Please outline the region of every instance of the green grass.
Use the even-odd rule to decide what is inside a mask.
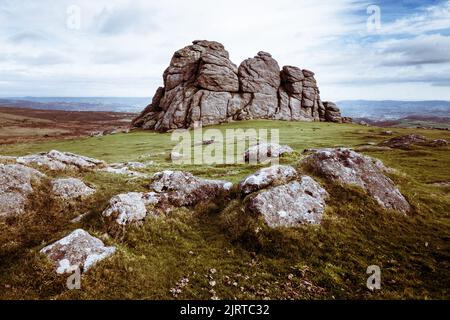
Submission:
[[[65,175],[78,176],[99,189],[93,197],[82,203],[66,204],[48,196],[48,185],[39,187],[30,204],[30,214],[0,223],[0,287],[0,299],[209,299],[215,295],[222,299],[357,299],[405,298],[422,299],[448,299],[450,284],[449,248],[450,232],[450,188],[431,186],[435,182],[450,181],[450,152],[448,148],[415,147],[410,150],[373,151],[365,153],[378,158],[397,170],[392,177],[415,209],[413,214],[406,216],[381,209],[376,202],[357,188],[346,188],[321,180],[331,195],[323,223],[319,226],[303,226],[296,228],[271,230],[259,221],[242,213],[240,200],[231,201],[225,206],[178,210],[169,216],[146,220],[142,225],[130,227],[123,234],[112,236],[107,234],[108,228],[100,216],[110,197],[120,192],[145,190],[148,182],[144,179],[131,180],[102,173],[46,173],[51,177]],[[72,152],[113,162],[124,161],[153,161],[154,165],[143,171],[151,173],[164,169],[187,170],[199,176],[237,182],[260,167],[242,164],[206,166],[185,165],[175,166],[166,159],[176,142],[170,141],[170,134],[136,131],[131,133],[76,140],[0,146],[0,155],[22,155],[54,149]],[[350,147],[379,142],[387,138],[381,128],[321,123],[294,123],[270,121],[252,121],[222,125],[219,130],[239,128],[280,128],[281,143],[289,145],[299,153],[281,161],[296,166],[304,148],[344,146]],[[47,260],[37,253],[47,243],[60,239],[79,226],[119,249],[115,256],[102,262],[82,276],[82,291],[68,291],[65,287],[65,278],[56,276]],[[366,268],[374,263],[382,268],[382,291],[370,292],[366,287]],[[398,128],[395,134],[419,133],[431,138],[450,139],[450,133],[444,131],[403,129]],[[89,211],[86,219],[75,225],[69,222],[73,217]],[[175,296],[169,291],[178,285],[183,292]],[[183,287],[178,284],[182,278],[189,278],[188,285]]]

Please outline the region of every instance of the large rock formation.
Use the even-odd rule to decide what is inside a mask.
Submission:
[[[194,127],[198,122],[204,126],[218,124],[235,120],[270,119],[293,121],[329,121],[342,122],[339,110],[333,103],[323,103],[320,98],[320,92],[313,72],[290,66],[283,67],[281,71],[277,62],[269,53],[260,52],[253,58],[247,59],[238,67],[231,62],[228,53],[222,44],[209,41],[194,41],[192,45],[186,47],[176,52],[163,76],[165,86],[158,88],[151,103],[133,122],[133,126],[160,131]]]

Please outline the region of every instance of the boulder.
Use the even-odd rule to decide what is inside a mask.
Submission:
[[[89,136],[92,137],[101,137],[103,136],[103,132],[97,131],[93,131],[95,132],[91,132]]]
[[[213,118],[212,123],[219,123],[214,121],[217,114],[221,120],[226,118],[228,101],[232,98],[232,93],[239,91],[239,83],[237,73],[237,68],[229,59],[229,54],[220,43],[212,41],[194,41],[192,45],[177,51],[174,55],[169,66],[164,73],[164,87],[159,88],[151,105],[133,121],[133,126],[162,131],[167,131],[179,128],[188,128],[194,126],[198,114],[203,114],[207,117]]]
[[[251,175],[250,175],[240,182],[239,186],[239,190],[242,197],[244,197],[250,194],[269,187],[288,183],[297,177],[297,172],[293,167],[287,166],[277,165],[262,169]]]
[[[332,122],[339,123],[343,122],[342,116],[339,108],[332,102],[324,102],[325,112],[325,117],[326,121]]]
[[[75,268],[80,268],[80,271],[85,272],[98,262],[110,256],[115,253],[115,247],[106,247],[101,240],[92,236],[81,228],[73,232],[66,237],[42,249],[40,252],[46,255],[49,259],[53,261],[56,267],[56,271],[58,274],[73,273]]]
[[[170,159],[175,162],[175,161],[179,161],[183,159],[184,158],[183,154],[173,151],[172,151],[170,155]]]
[[[199,74],[197,80],[198,86],[209,91],[226,92],[239,92],[239,82],[237,73],[238,71],[237,66],[230,61],[227,56],[215,55],[214,52],[206,53],[201,57],[200,61]]]
[[[144,178],[148,177],[148,175],[144,173],[136,171],[134,170],[137,169],[144,169],[147,167],[145,164],[138,162],[127,162],[123,163],[115,163],[108,166],[100,170],[112,174],[123,175],[138,178]]]
[[[365,121],[359,121],[358,124],[362,126],[366,126],[367,127],[371,125]]]
[[[158,194],[162,194],[166,197],[166,201],[171,205],[177,207],[190,206],[194,206],[202,202],[211,202],[227,195],[232,187],[232,183],[219,180],[211,180],[203,179],[193,176],[191,173],[178,171],[163,171],[155,174],[150,185],[150,189]]]
[[[324,107],[320,97],[320,91],[318,87],[317,82],[314,77],[314,73],[307,70],[301,70],[300,68],[292,66],[285,66],[281,72],[281,77],[282,81],[281,86],[280,95],[284,92],[286,92],[287,98],[280,99],[280,110],[288,110],[290,111],[290,116],[287,117],[283,116],[277,117],[282,120],[305,121],[326,121]],[[285,111],[281,113],[286,113]]]
[[[292,66],[284,66],[281,72],[281,77],[282,83],[284,87],[289,94],[295,95],[299,95],[300,99],[303,91],[303,81],[305,77],[302,70],[300,68]]]
[[[448,141],[444,139],[435,139],[437,140],[433,140],[429,142],[429,146],[438,147],[444,147],[448,146]]]
[[[194,206],[203,202],[213,202],[219,198],[228,194],[232,186],[231,183],[224,181],[200,179],[187,172],[171,171],[163,171],[155,174],[150,185],[151,192],[145,193],[130,192],[130,193],[117,195],[110,200],[107,208],[101,213],[105,217],[111,217],[120,225],[124,225],[145,219],[148,215],[157,216],[159,212],[168,213],[177,207],[185,207]],[[148,206],[152,206],[152,212],[148,211]]]
[[[353,118],[349,117],[342,117],[342,123],[346,124],[350,124],[354,123],[354,122]]]
[[[63,199],[68,200],[87,197],[95,193],[96,190],[87,186],[84,182],[78,179],[74,178],[68,178],[64,179],[58,179],[52,181],[52,186],[53,192],[57,197],[61,197]]]
[[[276,95],[281,82],[280,73],[280,68],[277,62],[269,53],[263,52],[259,52],[254,58],[250,58],[241,63],[238,72],[241,91],[248,93],[257,93],[271,95]]]
[[[45,175],[34,169],[18,164],[12,164],[8,165],[0,164],[0,217],[16,215],[23,213],[29,196],[33,191],[32,185],[33,181],[39,181],[46,176]]]
[[[78,170],[83,169],[94,169],[102,167],[107,164],[103,161],[71,153],[53,150],[47,153],[42,153],[31,155],[21,157],[17,158],[17,162],[26,165],[30,165],[41,166],[51,170],[59,171],[62,170],[74,169]]]
[[[130,169],[126,167],[120,168],[107,167],[100,170],[102,171],[113,174],[122,175],[139,178],[143,178],[148,177],[146,174],[139,172],[131,170]]]
[[[250,196],[246,206],[246,212],[262,217],[269,227],[275,228],[280,227],[294,227],[300,224],[320,224],[326,205],[325,201],[328,196],[327,191],[320,186],[315,180],[308,176],[302,176],[299,181],[295,180],[288,183],[262,191],[254,196]]]
[[[424,146],[439,147],[444,147],[448,145],[447,141],[443,139],[439,139],[435,140],[429,139],[424,136],[415,134],[406,135],[395,137],[380,143],[380,146],[388,147],[392,148],[407,149],[414,145]]]
[[[175,52],[168,67],[163,74],[164,86],[158,88],[150,104],[132,122],[133,127],[160,131],[164,132],[176,129],[219,124],[232,121],[256,119],[271,119],[293,121],[326,121],[330,119],[336,122],[338,111],[329,109],[327,114],[320,97],[320,92],[313,72],[290,66],[283,67],[281,71],[277,61],[268,53],[260,51],[257,55],[242,62],[238,68],[230,61],[229,56],[223,45],[215,41],[197,40],[193,44]]]
[[[302,164],[307,167],[312,171],[328,179],[343,184],[354,185],[364,189],[384,208],[398,211],[404,213],[408,213],[412,208],[391,179],[384,174],[387,169],[380,161],[363,155],[349,149],[341,148],[337,149],[321,149],[302,160]]]
[[[142,193],[132,192],[130,193],[117,195],[110,199],[108,207],[103,211],[102,216],[107,217],[111,217],[120,225],[125,225],[145,219],[148,213],[146,206],[157,205],[161,200],[161,196],[153,192],[147,193]]]
[[[245,151],[244,156],[244,161],[247,163],[251,163],[264,162],[281,157],[282,155],[294,153],[293,149],[286,145],[283,146],[278,144],[272,143],[261,143],[251,147]]]
[[[109,166],[113,168],[118,168],[139,169],[145,169],[147,166],[148,165],[141,162],[126,162],[122,163],[114,163]]]

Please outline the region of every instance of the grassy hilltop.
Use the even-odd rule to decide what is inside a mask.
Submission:
[[[42,186],[33,196],[28,214],[0,224],[0,299],[24,298],[41,299],[208,299],[214,296],[224,299],[265,299],[419,298],[449,299],[450,282],[450,186],[450,148],[414,147],[409,150],[367,151],[363,153],[381,159],[386,165],[398,170],[390,175],[416,211],[408,216],[384,210],[361,190],[331,184],[319,178],[331,195],[322,225],[273,230],[246,216],[237,200],[208,207],[199,207],[194,210],[180,209],[166,217],[148,219],[141,225],[130,227],[116,237],[108,236],[100,215],[111,197],[121,192],[144,191],[148,183],[147,179],[133,179],[97,172],[68,172],[56,174],[44,171],[48,176],[77,176],[96,187],[98,192],[83,203],[67,204],[50,197],[47,184]],[[261,167],[242,164],[206,166],[175,166],[167,158],[175,144],[170,135],[144,131],[82,139],[40,142],[0,146],[0,155],[22,155],[51,150],[67,151],[112,162],[135,161],[154,161],[144,172],[149,174],[166,169],[190,171],[197,176],[238,182]],[[212,127],[223,131],[235,128],[279,128],[281,143],[292,147],[298,154],[281,159],[282,163],[297,166],[304,149],[341,146],[352,147],[378,143],[388,138],[381,128],[344,124],[264,121],[248,121]],[[82,228],[119,249],[112,258],[100,263],[82,277],[82,290],[68,291],[65,286],[66,278],[55,275],[49,263],[38,251],[45,245],[61,238],[76,228]],[[366,268],[371,265],[379,265],[382,270],[382,290],[371,293],[366,287]],[[433,139],[450,139],[450,132],[442,131],[394,128],[394,135],[417,133]],[[70,223],[70,219],[87,212],[88,217],[78,224]],[[177,295],[172,289],[182,289]]]

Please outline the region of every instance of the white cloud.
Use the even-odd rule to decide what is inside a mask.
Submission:
[[[0,80],[0,95],[93,95],[151,96],[162,81],[161,77],[174,51],[197,39],[207,39],[222,42],[230,52],[231,59],[237,64],[261,50],[271,52],[281,65],[294,65],[315,70],[324,99],[336,100],[350,98],[381,98],[398,93],[399,100],[411,95],[419,99],[428,92],[439,93],[441,99],[450,99],[450,95],[443,86],[449,81],[433,75],[450,70],[446,61],[448,54],[439,50],[448,48],[449,37],[444,35],[423,34],[424,30],[428,31],[450,27],[448,17],[450,1],[393,22],[383,24],[379,39],[371,41],[366,29],[365,1],[352,0],[327,0],[318,2],[314,0],[262,0],[246,1],[168,0],[164,1],[124,0],[74,0],[22,2],[0,0]],[[67,29],[67,8],[75,3],[81,10],[81,30]],[[389,38],[396,33],[409,34],[410,38],[402,39]],[[417,86],[423,81],[424,90],[408,90]],[[382,89],[370,91],[370,87]]]
[[[442,4],[429,6],[425,8],[421,12],[412,14],[396,20],[395,22],[384,25],[380,31],[381,34],[395,34],[400,35],[409,34],[418,35],[432,31],[447,29],[450,27],[450,1],[445,1],[441,3]]]

